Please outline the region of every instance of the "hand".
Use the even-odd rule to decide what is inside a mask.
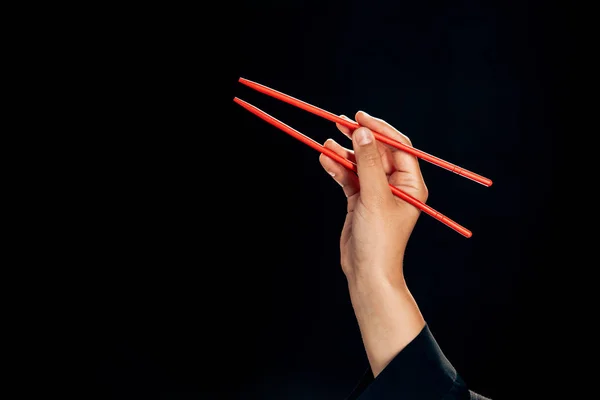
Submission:
[[[320,155],[321,164],[343,188],[348,200],[347,214],[340,241],[342,268],[348,280],[350,296],[373,375],[377,376],[398,353],[416,337],[425,325],[424,319],[404,280],[403,267],[403,257],[408,240],[420,214],[420,210],[393,195],[389,187],[390,183],[425,203],[428,193],[417,160],[414,156],[376,141],[371,130],[411,145],[410,140],[390,125],[363,112],[357,112],[356,121],[362,126],[353,132],[338,124],[338,129],[352,139],[354,152],[343,147],[330,139],[324,145],[343,157],[356,162],[360,184],[357,176],[327,156]]]
[[[427,199],[428,191],[422,176],[417,159],[412,155],[379,142],[373,136],[371,130],[412,146],[410,139],[384,121],[373,117],[360,110],[356,115],[356,122],[362,126],[353,132],[347,127],[337,124],[338,129],[352,140],[354,151],[343,147],[330,138],[323,145],[341,156],[357,163],[358,176],[322,153],[320,161],[325,170],[342,186],[347,199],[347,214],[340,241],[341,261],[342,269],[349,279],[357,276],[378,278],[382,277],[397,283],[404,282],[402,264],[405,250],[408,240],[420,214],[420,210],[393,195],[388,185],[391,184],[424,203]]]

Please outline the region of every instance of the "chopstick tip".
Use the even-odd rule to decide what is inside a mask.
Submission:
[[[492,186],[492,180],[488,178],[485,178],[481,177],[479,181],[478,179],[476,182],[481,184],[486,187],[488,187]]]
[[[243,100],[237,97],[234,97],[234,102],[243,107],[247,109],[255,108],[255,107]]]

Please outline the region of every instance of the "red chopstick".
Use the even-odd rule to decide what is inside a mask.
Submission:
[[[459,175],[463,176],[488,187],[492,185],[492,180],[448,162],[379,133],[373,131],[375,138],[380,141],[398,149],[405,151],[419,158],[446,169]],[[260,92],[268,95],[329,120],[340,124],[354,130],[361,126],[358,123],[344,119],[332,113],[280,92],[260,84],[244,78],[239,78],[239,82]]]
[[[310,138],[280,121],[254,106],[236,97],[235,96],[234,101],[252,113],[287,133],[291,136],[333,159],[348,169],[357,173],[357,168],[356,164],[344,158]],[[468,238],[472,237],[472,232],[459,224],[440,213],[431,207],[404,192],[392,185],[389,185],[394,195],[399,197],[420,210],[437,219],[449,227],[453,229],[462,235]]]

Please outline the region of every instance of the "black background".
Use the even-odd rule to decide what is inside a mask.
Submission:
[[[351,116],[359,109],[384,119],[410,137],[415,147],[493,179],[490,189],[422,161],[420,165],[430,192],[428,204],[474,232],[468,240],[423,213],[406,251],[405,270],[409,286],[443,351],[473,390],[494,398],[517,398],[515,387],[532,394],[547,368],[544,357],[546,287],[541,275],[552,259],[558,221],[547,218],[556,207],[558,137],[562,122],[557,101],[564,79],[564,59],[558,56],[566,40],[556,23],[562,11],[546,3],[527,1],[386,2],[242,1],[181,8],[104,9],[108,20],[94,42],[99,47],[97,83],[101,93],[94,146],[103,150],[95,183],[93,226],[98,237],[88,258],[94,272],[96,340],[91,344],[97,392],[106,398],[225,399],[344,399],[368,366],[339,262],[339,237],[345,214],[345,195],[318,164],[318,153],[232,103],[236,95],[320,142],[330,137],[351,146],[332,123],[247,88],[236,81],[242,76],[334,112]]]

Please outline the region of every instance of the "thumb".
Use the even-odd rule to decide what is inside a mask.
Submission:
[[[352,137],[354,151],[356,160],[359,179],[361,198],[365,206],[375,208],[380,206],[393,199],[393,198],[383,166],[378,147],[372,132],[368,128],[360,127],[353,132]]]

